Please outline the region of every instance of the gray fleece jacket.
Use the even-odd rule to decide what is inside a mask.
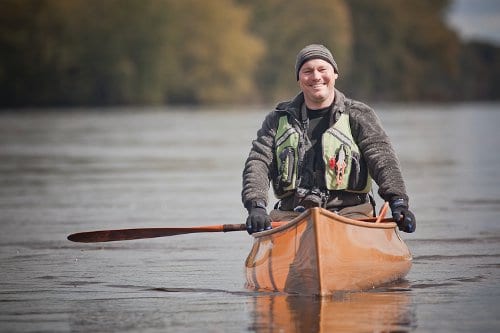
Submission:
[[[408,200],[399,162],[390,141],[373,109],[363,103],[346,98],[340,91],[336,90],[334,103],[330,115],[330,127],[337,120],[341,113],[345,112],[349,113],[350,124],[353,137],[367,165],[369,173],[379,187],[378,193],[385,201],[389,201],[400,198]],[[279,119],[285,112],[300,123],[301,115],[301,108],[304,101],[303,93],[299,93],[292,101],[281,103],[265,117],[262,126],[257,133],[257,138],[252,142],[252,146],[244,167],[243,177],[242,201],[247,210],[255,201],[263,201],[267,206],[270,184],[277,176],[277,163],[275,157],[275,149],[274,145]],[[341,201],[339,205],[346,206]]]

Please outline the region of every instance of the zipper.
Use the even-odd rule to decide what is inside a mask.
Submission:
[[[350,147],[352,147],[353,146],[353,142],[351,141],[349,137],[348,137],[337,129],[335,128],[331,128],[326,131],[326,132],[332,135],[344,144]]]

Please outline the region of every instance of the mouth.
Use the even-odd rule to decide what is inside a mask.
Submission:
[[[322,83],[316,83],[318,84],[313,84],[309,86],[313,89],[320,89],[324,87],[326,85]]]

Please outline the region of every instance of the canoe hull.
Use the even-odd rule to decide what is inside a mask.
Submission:
[[[272,230],[254,234],[254,244],[246,262],[246,274],[247,286],[253,289],[279,291],[290,293],[325,295],[344,290],[364,290],[397,280],[405,276],[411,268],[412,257],[408,248],[399,236],[395,223],[380,223],[362,222],[342,217],[321,208],[313,208],[285,225]]]

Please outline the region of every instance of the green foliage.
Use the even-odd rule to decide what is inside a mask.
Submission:
[[[250,29],[258,36],[263,39],[268,47],[266,54],[260,62],[256,76],[256,80],[262,89],[264,100],[277,100],[287,98],[296,93],[298,89],[294,72],[295,60],[295,55],[305,46],[312,43],[318,43],[323,44],[331,49],[342,73],[348,73],[351,54],[352,40],[350,16],[348,9],[343,0],[318,0],[314,1],[288,0],[243,0],[239,1],[251,7],[254,14]]]
[[[355,98],[373,100],[408,100],[499,99],[498,84],[500,48],[480,43],[461,44],[455,33],[444,24],[444,16],[450,1],[446,0],[405,1],[401,0],[318,0],[309,2],[300,0],[105,0],[2,0],[0,14],[0,107],[24,106],[144,104],[182,103],[186,104],[271,103],[292,97],[298,90],[294,72],[295,55],[302,47],[311,43],[322,43],[331,49],[340,69],[339,88]]]
[[[256,88],[252,79],[256,64],[264,49],[260,40],[245,32],[249,14],[245,9],[234,6],[232,2],[228,0],[207,1],[187,0],[182,1],[171,0],[167,1],[171,14],[169,21],[170,34],[164,46],[166,59],[164,77],[168,78],[166,85],[168,101],[179,103],[232,103],[252,100],[252,96],[256,94]]]
[[[422,0],[418,1],[386,0],[375,1],[365,0],[350,0],[350,4],[353,17],[353,25],[354,33],[357,38],[354,49],[353,61],[354,65],[352,75],[347,84],[348,90],[355,91],[360,95],[372,99],[385,100],[450,99],[452,92],[447,87],[446,78],[451,78],[458,73],[458,54],[460,45],[456,34],[445,26],[443,15],[448,1]]]
[[[256,92],[252,79],[256,61],[264,49],[259,40],[244,31],[248,15],[244,9],[236,7],[230,0],[207,1],[115,0],[73,0],[69,1],[47,0],[32,0],[28,1],[6,0],[2,4],[3,10],[0,14],[0,48],[2,52],[2,62],[0,66],[0,92],[3,105],[70,105],[155,104],[167,102],[196,103],[232,102],[249,99]]]
[[[500,96],[498,87],[500,86],[500,48],[481,42],[472,42],[463,45],[460,53],[461,71],[456,82],[455,89],[458,93],[461,100],[499,100]]]

